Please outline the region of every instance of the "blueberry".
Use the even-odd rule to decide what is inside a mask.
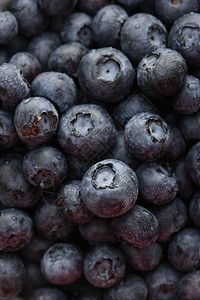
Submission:
[[[125,127],[124,135],[125,141],[128,147],[129,152],[138,159],[144,161],[152,161],[158,159],[164,155],[168,148],[170,135],[169,134],[169,128],[167,124],[164,119],[163,119],[158,115],[153,113],[147,112],[139,113],[132,117],[128,122]]]
[[[82,11],[87,13],[91,15],[95,15],[101,8],[112,3],[114,1],[112,0],[100,0],[96,1],[92,0],[84,1],[86,0],[79,0],[78,3],[78,8]]]
[[[38,2],[37,0],[14,0],[11,2],[10,9],[12,13],[13,13],[16,18],[18,22],[19,28],[20,33],[28,37],[31,37],[41,33],[43,31],[48,27],[49,21],[47,17],[42,13],[39,7]]]
[[[148,291],[147,286],[143,278],[139,276],[133,274],[129,274],[131,275],[128,275],[123,279],[118,284],[113,287],[109,288],[104,291],[103,292],[103,300],[108,300],[106,299],[115,300],[139,300],[137,299],[143,300],[147,299],[147,297]]]
[[[120,4],[128,9],[132,9],[137,8],[137,6],[143,5],[145,1],[143,0],[117,0],[118,4],[119,2]]]
[[[83,265],[83,269],[84,275],[89,282],[94,286],[104,288],[108,288],[118,283],[124,276],[126,267],[125,264],[125,260],[122,252],[115,247],[106,244],[102,244],[91,248],[86,254],[84,258]]]
[[[41,260],[41,270],[45,278],[51,283],[59,285],[69,284],[75,281],[82,276],[82,272],[83,256],[82,251],[75,245],[67,243],[57,243],[50,247],[45,253]]]
[[[23,165],[23,171],[25,175],[27,180],[34,186],[38,186],[43,189],[51,188],[60,182],[65,178],[67,174],[68,166],[67,161],[63,153],[56,148],[49,146],[45,146],[43,147],[39,147],[32,150],[27,153],[24,158]]]
[[[74,224],[70,222],[59,213],[59,210],[56,204],[56,199],[55,195],[50,194],[45,196],[44,200],[39,203],[36,207],[34,213],[34,218],[35,226],[39,234],[45,238],[53,240],[62,240],[69,236],[73,230],[74,228]]]
[[[4,45],[8,43],[13,38],[18,34],[18,23],[14,15],[9,11],[1,11],[0,14],[0,45]]]
[[[167,31],[165,27],[159,19],[154,16],[150,14],[142,13],[137,13],[128,18],[122,28],[121,33],[120,40],[121,44],[121,48],[125,55],[127,55],[133,64],[138,64],[141,59],[147,54],[150,53],[158,48],[166,48],[167,42]]]
[[[174,22],[169,33],[168,43],[169,47],[179,52],[185,59],[188,65],[193,67],[195,68],[199,68],[200,64],[200,55],[199,57],[200,49],[200,40],[199,36],[200,20],[200,14],[198,13],[191,12],[183,15]]]
[[[40,73],[41,73],[41,65],[36,57],[31,54],[28,52],[17,52],[17,53],[13,55],[10,59],[9,63],[16,65],[21,71],[30,84],[34,78]]]
[[[20,102],[15,111],[14,116],[14,122],[17,133],[20,139],[24,142],[29,145],[33,145],[34,146],[39,145],[48,141],[55,135],[57,129],[59,117],[58,113],[54,106],[50,101],[43,97],[31,97],[24,100]]]
[[[37,76],[33,81],[31,85],[31,89],[33,96],[35,96],[44,97],[52,102],[61,114],[62,114],[68,110],[72,105],[76,104],[77,100],[77,88],[72,78],[65,74],[58,72],[43,72]]]
[[[75,7],[77,3],[77,0],[38,0],[39,5],[42,11],[49,16],[66,16],[70,14],[73,10]]]
[[[192,196],[189,206],[189,213],[190,219],[197,228],[200,229],[200,192],[198,191]]]
[[[12,114],[1,109],[0,110],[0,150],[4,149],[8,149],[14,146],[19,140],[19,139],[14,126],[13,118]]]
[[[185,61],[181,54],[174,50],[168,48],[158,49],[142,58],[138,66],[137,71],[137,76],[138,84],[142,91],[147,95],[154,98],[160,98],[169,96],[174,95],[185,82],[187,70],[187,66]]]
[[[50,56],[48,60],[48,67],[50,71],[53,71],[65,73],[71,76],[77,77],[77,73],[79,64],[81,59],[88,51],[88,50],[85,46],[80,43],[76,42],[70,42],[68,43],[60,46],[53,51]]]
[[[12,107],[14,107],[22,100],[28,97],[30,92],[30,87],[28,83],[25,79],[22,73],[19,68],[12,64],[8,63],[4,63],[4,64],[0,66],[0,99],[4,105]]]
[[[170,300],[175,299],[175,295],[176,287],[180,278],[181,274],[173,268],[172,268],[170,264],[166,263],[162,263],[154,270],[153,270],[146,275],[146,281],[148,289],[148,299],[151,300],[159,299],[160,300]]]
[[[41,288],[35,289],[31,296],[27,299],[30,300],[66,300],[68,299],[66,295],[57,288],[47,287],[49,288],[42,287],[44,288]]]
[[[200,118],[200,110],[198,110],[198,111],[192,114],[188,115],[181,115],[178,120],[178,126],[183,136],[186,141],[199,141],[200,139],[200,130],[199,126]]]
[[[26,50],[36,57],[39,61],[42,67],[43,72],[44,71],[48,70],[48,61],[49,57],[54,50],[58,47],[59,47],[61,43],[59,35],[55,33],[49,31],[47,32],[41,33],[41,34],[31,39]]]
[[[113,159],[107,159],[97,163],[90,167],[84,176],[82,180],[81,187],[81,196],[84,203],[94,214],[100,217],[107,218],[120,216],[132,208],[136,201],[138,193],[138,181],[134,171],[121,161]]]
[[[92,26],[93,37],[95,42],[98,47],[106,47],[110,46],[115,48],[119,48],[120,46],[120,35],[121,29],[124,23],[128,18],[128,14],[127,13],[123,8],[118,5],[108,5],[100,9],[94,17],[93,19]]]
[[[41,196],[41,191],[39,188],[31,186],[27,181],[23,173],[23,155],[14,153],[10,153],[5,155],[0,156],[0,195],[1,193],[0,201],[4,206],[9,207],[17,207],[22,208],[31,207],[36,204],[39,200]]]
[[[185,227],[188,218],[187,217],[187,208],[183,201],[179,198],[175,198],[173,201],[160,207],[156,208],[153,212],[157,218],[158,219],[159,227],[159,232],[158,241],[161,242],[165,242],[170,241],[172,234],[181,230],[181,228]]]
[[[164,24],[169,25],[169,26],[180,17],[185,14],[191,12],[198,12],[198,0],[187,0],[183,1],[175,0],[167,0],[169,1],[163,0],[155,0],[155,12],[159,19],[161,19]]]
[[[200,159],[200,142],[199,142],[194,145],[194,146],[190,148],[185,159],[186,163],[186,169],[193,183],[198,187],[200,187],[200,163],[199,165]]]
[[[79,230],[82,237],[91,245],[101,245],[102,243],[111,244],[116,242],[117,240],[112,230],[111,225],[110,219],[107,219],[96,217],[94,219],[89,222],[88,223],[79,225]]]
[[[22,289],[25,283],[25,276],[26,276],[24,264],[18,254],[12,253],[6,253],[0,252],[0,283],[1,281],[0,290],[0,298],[3,300],[7,300],[11,299],[21,292]]]
[[[18,250],[22,248],[30,242],[32,238],[33,234],[33,223],[31,218],[26,212],[16,208],[8,208],[0,211],[0,250],[6,251],[9,252],[13,252]]]
[[[60,34],[62,39],[63,43],[74,42],[78,42],[82,44],[87,48],[92,46],[93,41],[92,28],[91,29],[92,20],[91,16],[87,15],[86,13],[80,12],[76,12],[72,14],[64,21],[63,27]]]
[[[143,248],[147,247],[154,243],[157,240],[159,227],[157,218],[153,215],[150,211],[143,207],[135,204],[132,209],[131,209],[126,213],[118,217],[112,219],[111,222],[112,228],[114,233],[117,237],[120,242],[124,243],[128,243],[134,246],[134,247]]]
[[[94,156],[97,156],[103,152],[107,152],[111,147],[114,143],[116,134],[116,130],[113,122],[106,110],[98,105],[92,104],[81,104],[83,105],[72,106],[66,113],[62,115],[59,125],[57,136],[59,142],[62,147],[67,153],[78,157],[84,159],[90,159]]]
[[[198,269],[197,271],[189,272],[183,276],[180,280],[177,285],[176,292],[177,299],[186,300],[195,300],[200,298],[200,291],[199,287],[200,283],[200,272]]]
[[[123,252],[125,256],[126,260],[130,266],[137,270],[145,272],[153,269],[160,264],[161,261],[163,257],[163,252],[162,248],[159,243],[156,243],[156,242],[151,245],[147,247],[143,248],[137,248],[131,245],[125,244],[120,245],[120,248]]]
[[[178,185],[174,174],[169,164],[162,162],[144,162],[137,168],[136,173],[138,179],[139,185],[139,191],[142,197],[147,201],[153,204],[162,205],[169,202],[173,200],[177,193],[178,189]]]
[[[7,51],[4,51],[6,50],[2,47],[1,49],[0,47],[0,65],[4,64],[2,63],[7,63],[8,61],[8,55]]]
[[[84,204],[81,198],[80,191],[81,180],[74,180],[69,182],[68,182],[60,188],[58,192],[57,203],[60,213],[66,218],[70,221],[74,223],[82,224],[86,223],[90,221],[94,218],[94,216],[91,212]]]
[[[134,83],[135,77],[135,73],[134,69],[129,60],[122,52],[114,48],[110,47],[104,47],[106,48],[93,49],[81,59],[78,70],[78,77],[79,83],[84,93],[89,96],[93,98],[102,102],[110,103],[117,102],[122,99],[129,94]]]
[[[194,228],[186,228],[182,230],[175,234],[170,242],[168,249],[168,259],[171,263],[176,269],[184,272],[191,271],[199,267],[200,261],[200,232],[198,229]]]

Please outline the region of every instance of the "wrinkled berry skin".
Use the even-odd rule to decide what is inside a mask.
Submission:
[[[92,50],[82,58],[79,65],[78,74],[78,80],[81,87],[84,93],[89,96],[95,99],[103,102],[110,103],[117,102],[123,98],[128,95],[134,83],[135,77],[135,71],[128,58],[120,51],[111,47],[106,47],[95,50]]]
[[[1,109],[0,110],[0,150],[7,149],[8,149],[14,146],[19,140],[19,138],[16,132],[14,125],[13,118],[12,114],[9,113]]]
[[[152,113],[147,112],[145,113],[141,113],[137,114],[130,119],[126,125],[124,133],[125,142],[127,146],[130,153],[138,159],[142,161],[153,161],[158,159],[163,156],[169,144],[169,127],[165,121],[159,115]]]
[[[113,122],[111,118],[107,112],[104,108],[98,105],[92,104],[83,104],[74,106],[67,111],[61,118],[58,129],[57,136],[58,140],[64,151],[68,152],[67,153],[82,159],[89,160],[93,157],[97,157],[99,154],[106,153],[111,147],[114,143],[116,135],[116,130]]]
[[[16,36],[18,32],[18,23],[14,15],[9,11],[1,11],[0,14],[0,45],[4,45],[6,44]]]
[[[35,290],[34,291],[28,299],[29,300],[68,300],[67,296],[62,292],[58,289],[57,288],[49,287],[48,288],[42,287],[44,288],[39,288]]]
[[[103,293],[103,300],[108,300],[106,299],[113,300],[136,300],[140,299],[141,300],[145,300],[147,297],[148,291],[147,286],[143,278],[139,276],[132,274],[130,274],[124,277],[118,284],[113,287],[104,290]]]
[[[137,167],[136,174],[138,179],[139,185],[139,190],[142,197],[147,201],[153,204],[162,205],[169,202],[173,200],[177,193],[178,189],[178,185],[174,174],[171,168],[167,163],[161,162],[146,162]]]
[[[200,187],[200,163],[199,165],[200,157],[200,142],[199,142],[194,145],[194,146],[190,148],[185,159],[186,163],[186,169],[189,175],[189,176],[194,184],[195,185],[198,187]]]
[[[128,14],[127,13],[123,8],[118,5],[108,5],[100,9],[94,17],[92,23],[92,29],[94,40],[97,46],[100,47],[106,47],[111,46],[109,47],[119,48],[120,46],[120,35],[121,29],[124,23],[128,18]]]
[[[162,300],[168,300],[175,299],[175,290],[181,276],[181,274],[169,264],[165,263],[161,263],[155,270],[153,270],[146,275],[146,281],[148,289],[148,299],[151,300],[159,299]]]
[[[141,271],[149,271],[153,269],[160,264],[161,261],[163,257],[163,251],[161,245],[158,243],[154,243],[148,247],[142,248],[137,248],[133,246],[126,244],[122,244],[121,243],[120,248],[124,254],[127,262],[131,266],[135,269]]]
[[[49,16],[66,16],[70,14],[72,12],[75,7],[77,3],[77,0],[38,0],[39,6],[43,12]]]
[[[111,222],[112,228],[114,233],[117,237],[120,242],[125,243],[129,243],[135,247],[142,248],[148,247],[156,241],[158,237],[158,230],[159,230],[157,218],[147,209],[141,206],[136,204],[126,213],[118,217],[112,219]]]
[[[23,158],[22,154],[12,153],[0,156],[0,202],[6,207],[11,207],[26,208],[31,207],[36,204],[39,200],[41,196],[41,191],[38,187],[33,187],[26,179],[23,173]]]
[[[179,52],[185,59],[188,65],[192,67],[199,68],[200,66],[200,40],[199,36],[200,24],[200,14],[198,13],[190,12],[192,13],[185,14],[183,15],[174,22],[169,33],[168,42],[169,47]]]
[[[95,215],[105,218],[116,217],[123,214],[132,208],[136,201],[138,193],[138,181],[134,171],[130,168],[124,163],[118,160],[112,159],[106,159],[95,164],[87,171],[82,180],[81,187],[81,196],[84,203]]]
[[[178,283],[176,289],[176,299],[187,300],[195,300],[200,298],[200,288],[199,290],[200,282],[200,272],[198,269],[197,271],[189,272],[182,277]]]
[[[26,273],[25,267],[19,255],[14,253],[6,253],[0,252],[0,299],[2,300],[6,300],[11,299],[20,293],[25,283]]]
[[[175,234],[170,242],[168,249],[168,260],[170,261],[174,268],[183,272],[186,272],[191,271],[199,267],[200,261],[200,232],[198,229],[194,228],[186,228],[182,230]]]
[[[176,51],[168,48],[158,49],[142,58],[138,66],[137,71],[137,78],[138,84],[142,91],[148,96],[154,98],[160,98],[170,96],[176,93],[179,89],[184,84],[187,72],[187,66],[183,56]]]
[[[153,15],[144,13],[137,13],[128,18],[122,28],[120,37],[121,47],[124,54],[127,55],[133,64],[138,64],[141,59],[147,54],[152,52],[158,48],[166,48],[167,44],[167,31],[163,23]]]
[[[94,286],[102,288],[108,288],[114,285],[120,281],[123,277],[125,273],[126,266],[124,257],[121,251],[114,247],[106,244],[102,244],[91,248],[86,254],[84,258],[83,265],[83,269],[84,275],[89,282]]]
[[[77,100],[77,89],[75,84],[72,78],[71,78],[66,74],[65,74],[58,72],[42,72],[44,73],[38,75],[34,80],[31,85],[31,90],[34,96],[44,97],[45,98],[52,102],[61,114],[62,114],[68,110],[72,105],[76,104]]]
[[[82,276],[82,271],[83,255],[81,250],[75,245],[67,243],[57,243],[50,247],[45,253],[41,261],[41,270],[46,280],[53,284],[61,285],[68,284],[72,283],[78,279]]]
[[[54,106],[50,101],[43,97],[32,97],[24,100],[20,102],[15,111],[14,116],[14,122],[17,133],[20,139],[26,144],[34,146],[39,145],[48,141],[55,135],[57,128],[59,120],[59,116],[57,111]]]
[[[8,63],[4,63],[4,64],[0,66],[0,99],[4,105],[8,106],[9,107],[14,107],[22,100],[28,97],[30,93],[30,87],[28,83],[23,76],[23,75],[19,68],[12,64]]]
[[[64,21],[63,27],[60,34],[62,39],[63,43],[66,44],[69,42],[78,42],[88,48],[92,46],[93,40],[91,25],[92,24],[92,20],[91,16],[90,16],[85,13],[81,12],[77,12],[72,14]]]
[[[32,220],[29,215],[25,212],[21,210],[14,208],[8,208],[0,211],[0,250],[9,252],[13,252],[18,250],[22,248],[30,242],[32,238],[33,234],[33,224]]]
[[[67,176],[68,166],[67,161],[63,153],[57,149],[53,147],[49,146],[45,146],[43,147],[39,147],[32,150],[27,153],[24,158],[23,163],[23,171],[26,178],[32,186],[38,186],[43,189],[47,189],[52,187],[63,180]]]
[[[79,180],[74,180],[69,182],[60,188],[58,192],[57,203],[59,210],[63,217],[64,217],[68,220],[74,223],[83,224],[84,224],[90,221],[94,218],[94,216],[90,210],[86,207],[81,198],[80,191],[81,181]]]

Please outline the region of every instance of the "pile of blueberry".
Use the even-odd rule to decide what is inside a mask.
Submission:
[[[11,0],[2,2],[0,13],[0,300],[200,300],[200,2],[196,0]]]

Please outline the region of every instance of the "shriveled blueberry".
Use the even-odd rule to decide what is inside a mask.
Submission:
[[[179,52],[185,59],[188,65],[193,67],[195,68],[199,68],[200,64],[200,39],[199,35],[200,25],[200,14],[198,13],[191,12],[183,15],[174,22],[169,33],[168,44],[170,48],[175,50]]]
[[[66,295],[61,291],[57,288],[49,287],[48,288],[42,287],[44,288],[39,288],[35,290],[34,291],[30,297],[29,296],[28,300],[47,300],[66,300],[68,299]]]
[[[78,70],[78,77],[79,83],[84,93],[89,96],[93,98],[102,102],[110,103],[117,102],[122,99],[129,94],[134,83],[135,77],[135,72],[133,67],[128,58],[120,51],[114,48],[110,47],[106,47],[104,48],[100,48],[96,50],[92,50],[81,59]]]
[[[26,271],[23,263],[22,260],[18,254],[12,253],[6,253],[0,252],[0,297],[2,300],[6,300],[11,299],[20,293],[25,283]]]
[[[150,53],[158,48],[166,48],[167,44],[167,31],[163,23],[153,15],[144,13],[137,13],[128,18],[122,28],[120,38],[122,52],[129,57],[133,64],[138,64],[141,59],[147,54]]]
[[[103,243],[111,244],[116,242],[117,240],[116,236],[115,236],[111,227],[111,223],[110,219],[95,217],[94,219],[89,222],[88,223],[79,225],[79,230],[82,237],[91,245],[99,245]]]
[[[91,16],[87,15],[86,13],[80,12],[76,12],[72,14],[64,21],[64,23],[60,33],[63,43],[74,42],[78,42],[82,44],[86,47],[91,47],[93,42],[92,27],[91,29],[92,20]]]
[[[114,5],[108,5],[100,9],[94,17],[92,23],[92,29],[94,40],[97,46],[100,47],[105,47],[110,46],[115,48],[119,48],[120,44],[120,37],[121,29],[124,24],[124,22],[128,19],[128,15],[127,13],[121,6],[113,4]]]
[[[128,212],[118,217],[112,219],[111,222],[112,228],[114,233],[117,237],[120,242],[124,243],[128,243],[134,246],[134,247],[143,248],[147,247],[154,243],[157,240],[159,227],[157,218],[147,209],[139,205],[134,205]]]
[[[67,161],[64,154],[56,148],[49,146],[45,146],[43,147],[39,147],[32,150],[27,153],[24,158],[23,165],[23,171],[25,175],[27,180],[34,186],[38,186],[43,189],[51,188],[63,180],[67,176],[68,166]]]
[[[77,88],[72,78],[65,74],[58,72],[43,72],[37,76],[33,81],[31,85],[31,90],[34,96],[37,96],[44,97],[53,103],[60,113],[62,114],[68,110],[72,105],[76,104],[77,100]]]
[[[56,48],[60,46],[61,42],[58,34],[55,33],[50,31],[49,31],[42,33],[31,39],[26,50],[35,56],[39,61],[42,67],[43,72],[44,71],[48,70],[48,61],[49,57],[51,54]]]
[[[49,57],[48,62],[48,67],[50,71],[53,71],[65,73],[71,76],[77,77],[77,73],[79,65],[80,62],[82,58],[88,51],[88,50],[85,46],[78,42],[69,42],[69,43],[62,45],[58,47],[53,51]]]
[[[21,154],[13,153],[2,155],[0,158],[0,202],[6,207],[15,207],[24,208],[31,207],[36,204],[39,200],[41,196],[41,191],[38,187],[33,187],[26,179],[23,173],[23,157]]]
[[[153,212],[157,218],[158,219],[159,227],[159,232],[158,241],[161,242],[165,242],[170,241],[171,237],[173,233],[177,232],[186,225],[188,219],[187,216],[187,208],[183,201],[179,198],[175,198],[173,201],[160,207],[156,208]]]
[[[106,159],[95,164],[87,171],[82,180],[81,187],[81,196],[84,203],[94,214],[100,217],[108,218],[113,217],[119,216],[123,214],[132,208],[136,201],[138,193],[138,181],[134,171],[121,161],[113,159]]]
[[[50,247],[45,253],[41,261],[41,270],[44,276],[49,282],[54,284],[61,285],[68,284],[73,282],[80,278],[82,274],[83,255],[81,250],[75,245],[68,243],[57,243]]]
[[[200,230],[199,230],[195,228],[185,228],[174,235],[169,245],[168,250],[168,260],[169,260],[175,269],[185,272],[190,271],[199,267],[200,261]]]
[[[76,105],[69,109],[66,113],[62,115],[59,125],[57,136],[59,142],[62,147],[67,153],[80,158],[89,160],[93,157],[96,157],[103,152],[106,153],[111,148],[114,143],[116,134],[116,130],[113,122],[111,118],[105,109],[98,105],[92,104],[83,104],[81,105]]]
[[[146,275],[146,281],[148,289],[148,299],[151,300],[159,299],[160,300],[168,300],[175,299],[175,295],[176,287],[178,283],[181,276],[182,275],[169,264],[167,263],[162,263],[154,270],[153,270]]]
[[[15,129],[14,125],[13,118],[12,114],[1,109],[0,110],[0,150],[7,149],[8,149],[14,146],[19,140],[19,138]]]
[[[146,284],[143,278],[139,276],[133,274],[129,274],[126,276],[116,285],[103,291],[103,300],[108,300],[106,299],[115,300],[139,300],[137,299],[143,300],[147,299],[148,289]]]
[[[16,36],[18,32],[18,23],[15,16],[9,11],[0,11],[0,45],[4,45],[6,44]]]
[[[129,265],[133,267],[135,269],[141,271],[149,271],[153,269],[160,264],[161,261],[163,257],[163,252],[162,248],[159,243],[153,243],[153,244],[147,247],[143,248],[137,248],[131,245],[125,244],[120,245],[120,249],[122,250]]]
[[[49,21],[47,17],[41,11],[38,4],[38,1],[34,0],[13,0],[10,6],[10,9],[16,18],[18,22],[20,34],[30,37],[34,36],[41,33],[43,31],[48,27]]]
[[[14,107],[22,100],[28,97],[30,93],[30,87],[19,68],[12,64],[8,63],[4,63],[4,64],[0,66],[0,99],[4,105],[12,107]]]
[[[144,161],[152,161],[158,159],[163,156],[168,147],[169,143],[170,134],[169,133],[169,127],[165,121],[158,115],[153,113],[147,112],[139,113],[132,117],[128,122],[125,127],[124,135],[125,141],[128,147],[129,152],[138,159]]]
[[[176,195],[178,190],[178,186],[175,175],[170,165],[164,162],[146,162],[137,167],[136,174],[138,179],[139,185],[139,191],[143,198],[147,201],[153,204],[162,205],[169,202],[173,200]]]
[[[42,71],[40,62],[39,62],[37,58],[30,53],[28,52],[17,52],[17,53],[13,55],[10,59],[9,63],[16,65],[21,71],[30,84],[34,78]]]
[[[50,101],[43,97],[32,97],[24,100],[19,103],[15,111],[14,116],[14,122],[17,133],[20,139],[24,142],[29,145],[33,145],[34,146],[39,145],[48,141],[55,135],[57,129],[59,118],[58,113],[54,106]]]
[[[30,242],[32,238],[33,234],[33,223],[31,217],[26,212],[16,208],[8,208],[0,211],[0,250],[9,252],[13,252],[18,250],[22,248]]]
[[[195,300],[200,298],[200,291],[199,287],[200,283],[200,271],[198,270],[196,271],[186,273],[182,278],[181,276],[181,278],[177,285],[176,290],[176,295],[177,299],[186,300]]]
[[[73,10],[75,7],[77,3],[77,0],[38,0],[39,6],[43,12],[49,16],[66,16],[70,14]]]
[[[83,269],[84,275],[89,282],[94,286],[104,288],[108,288],[116,284],[124,277],[126,266],[124,257],[121,251],[115,247],[106,244],[102,244],[91,248],[86,254],[84,258],[83,265]]]
[[[137,72],[137,76],[138,84],[142,91],[147,95],[153,98],[160,98],[170,96],[175,94],[184,83],[185,81],[187,70],[187,66],[185,61],[182,55],[176,51],[168,48],[158,49],[142,58],[138,66]]]

